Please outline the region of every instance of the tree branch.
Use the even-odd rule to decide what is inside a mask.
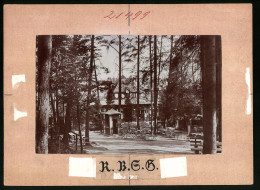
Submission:
[[[110,44],[107,44],[114,49],[118,54],[120,52],[116,49]]]

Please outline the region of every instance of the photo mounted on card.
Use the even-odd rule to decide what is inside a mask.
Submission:
[[[41,35],[36,37],[36,128],[36,153],[105,154],[207,154],[221,152],[221,36],[177,35],[50,35]]]
[[[152,5],[5,5],[4,10],[5,51],[4,66],[5,90],[4,165],[4,185],[67,185],[71,186],[86,185],[208,185],[253,184],[253,145],[251,81],[252,65],[252,6],[248,4]]]

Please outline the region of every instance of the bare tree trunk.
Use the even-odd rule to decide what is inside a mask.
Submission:
[[[79,110],[79,106],[77,103],[77,115],[78,127],[80,139],[80,141],[81,153],[83,153],[82,138],[82,136],[80,124],[80,115]]]
[[[102,132],[103,126],[102,128],[103,124],[103,121],[101,113],[101,105],[100,101],[99,88],[99,83],[97,79],[97,74],[96,70],[97,70],[95,63],[95,62],[94,60],[95,74],[95,79],[97,88],[97,92],[98,104],[99,117],[101,122],[101,126],[100,127],[99,125],[101,134]]]
[[[160,75],[161,71],[160,67],[161,69],[161,65],[162,53],[162,42],[163,36],[161,36],[160,49],[159,57],[160,55],[159,59],[158,70],[158,75],[157,79],[158,77],[158,83],[157,81],[158,85],[160,81]]]
[[[140,129],[139,122],[140,111],[139,106],[140,91],[139,86],[140,88],[139,76],[140,72],[139,74],[140,60],[140,54],[139,56],[140,52],[140,37],[138,34],[138,47],[137,52],[138,50],[137,55],[137,127],[138,131]]]
[[[61,127],[60,123],[59,112],[59,104],[58,91],[58,87],[56,87],[55,92],[56,100],[55,104],[56,102],[56,117],[57,121],[56,119],[57,123],[57,127],[58,131],[60,131],[60,127]],[[56,71],[56,77],[58,77],[58,64],[57,62],[55,73]],[[59,57],[59,61],[62,61],[60,59],[60,55]],[[64,104],[62,105],[64,106]],[[64,111],[64,107],[63,108]]]
[[[191,61],[192,69],[192,81],[194,84],[195,79],[194,81],[194,65],[193,61]]]
[[[39,111],[39,106],[40,98],[38,94],[39,89],[38,91],[39,88],[39,86],[36,93],[36,102],[37,100],[36,107],[36,111]],[[40,83],[38,82],[37,82],[38,84]]]
[[[203,92],[203,124],[204,136],[203,153],[205,154],[209,154],[216,153],[217,149],[216,144],[216,128],[217,124],[216,117],[216,49],[215,36],[206,36],[202,38],[203,48],[201,54],[202,52],[204,58],[203,61],[204,76],[203,83],[204,81]]]
[[[58,149],[58,153],[60,153],[60,131],[61,125],[59,117],[59,110],[57,100],[58,102],[57,97],[56,95],[56,110],[57,124],[57,128],[58,126],[57,131],[58,145],[59,143]],[[64,101],[63,103],[63,117],[65,121],[64,110]]]
[[[149,36],[149,43],[150,59],[150,84],[151,100],[151,135],[153,132],[153,75],[152,77],[153,72],[152,57],[152,51],[151,44],[152,44],[151,40],[152,36]]]
[[[121,56],[122,52],[121,51],[122,47],[121,49],[121,35],[119,35],[119,96],[118,94],[119,100],[119,112],[121,112],[121,73],[122,69]],[[119,127],[121,127],[121,118],[120,116],[119,123]]]
[[[64,106],[65,103],[63,99],[63,123],[65,123],[65,104]]]
[[[170,55],[169,66],[168,81],[168,87],[172,86],[173,76],[173,69],[174,71],[173,67],[174,68],[172,55],[173,51],[173,35],[171,35],[170,40],[171,41],[170,46]],[[175,99],[177,99],[177,94],[175,91]],[[167,98],[168,100],[168,97]]]
[[[89,70],[88,87],[87,101],[86,110],[86,119],[85,136],[85,145],[87,144],[86,142],[89,142],[89,127],[90,117],[90,113],[89,109],[90,101],[92,99],[90,99],[92,87],[91,83],[92,79],[93,68],[94,54],[94,35],[92,35],[91,38],[91,50],[90,65]]]
[[[64,132],[65,130],[64,135],[63,142],[67,147],[69,144],[69,140],[68,142],[69,137],[69,133],[71,129],[71,111],[72,103],[70,99],[67,102],[66,110],[65,123],[65,128]]]
[[[59,112],[59,104],[58,100],[59,102],[58,97],[58,93],[56,89],[55,98],[56,96],[56,102],[55,100],[56,106],[56,119],[57,127],[58,131],[60,131],[60,127],[61,127],[60,123]],[[63,108],[64,110],[64,107]]]
[[[203,98],[204,96],[204,77],[205,79],[204,72],[204,59],[205,61],[204,52],[204,40],[203,36],[200,36],[200,59],[201,75],[201,79],[202,95],[202,100],[205,98]],[[202,104],[202,106],[201,113],[203,117],[204,114],[204,104]]]
[[[170,61],[168,62],[170,62],[169,66],[169,70],[168,77],[169,81],[171,81],[173,77],[172,74],[173,76],[173,63],[172,58],[173,44],[173,37],[171,34],[171,40],[170,55]]]
[[[49,82],[50,74],[51,62],[52,40],[52,36],[46,36],[40,36],[38,37],[39,41],[38,57],[38,61],[39,83],[39,107],[38,118],[37,116],[38,121],[36,127],[37,131],[36,136],[36,152],[39,153],[47,154],[48,152],[48,138],[49,116],[50,109],[49,100]]]
[[[53,122],[55,127],[57,128],[56,117],[56,112],[53,99],[52,94],[51,92],[50,95],[49,95],[51,99],[51,104],[53,115]]]
[[[39,90],[39,63],[38,59],[39,55],[39,51],[37,48],[36,55],[36,113],[40,112],[39,111],[39,104],[40,100],[39,93],[38,94]],[[39,46],[38,37],[36,40],[36,45],[37,47]],[[37,123],[38,121],[38,114],[36,117]]]
[[[157,96],[158,92],[157,85],[157,42],[156,35],[154,35],[154,133],[156,136],[157,132]]]
[[[217,118],[217,132],[218,138],[217,138],[219,142],[222,142],[222,113],[221,109],[222,101],[222,95],[221,97],[222,92],[221,88],[222,84],[221,82],[222,70],[222,63],[221,46],[221,36],[216,36],[216,56],[217,60],[216,69],[216,100]]]

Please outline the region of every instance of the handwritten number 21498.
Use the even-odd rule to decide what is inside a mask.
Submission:
[[[126,13],[122,12],[118,14],[117,14],[113,11],[111,11],[110,14],[109,14],[103,18],[114,19],[116,19],[120,17],[125,17],[127,20],[129,17],[133,20],[134,20],[138,18],[140,19],[138,20],[142,20],[143,19],[150,14],[150,11],[143,12],[141,11],[136,12],[135,14],[132,12],[131,11],[125,14]]]

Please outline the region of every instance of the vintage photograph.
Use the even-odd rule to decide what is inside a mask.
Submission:
[[[37,35],[36,40],[36,133],[35,152],[42,154],[213,154],[222,152],[221,85],[222,54],[221,49],[221,36],[213,35],[203,36],[193,35],[60,35]]]

